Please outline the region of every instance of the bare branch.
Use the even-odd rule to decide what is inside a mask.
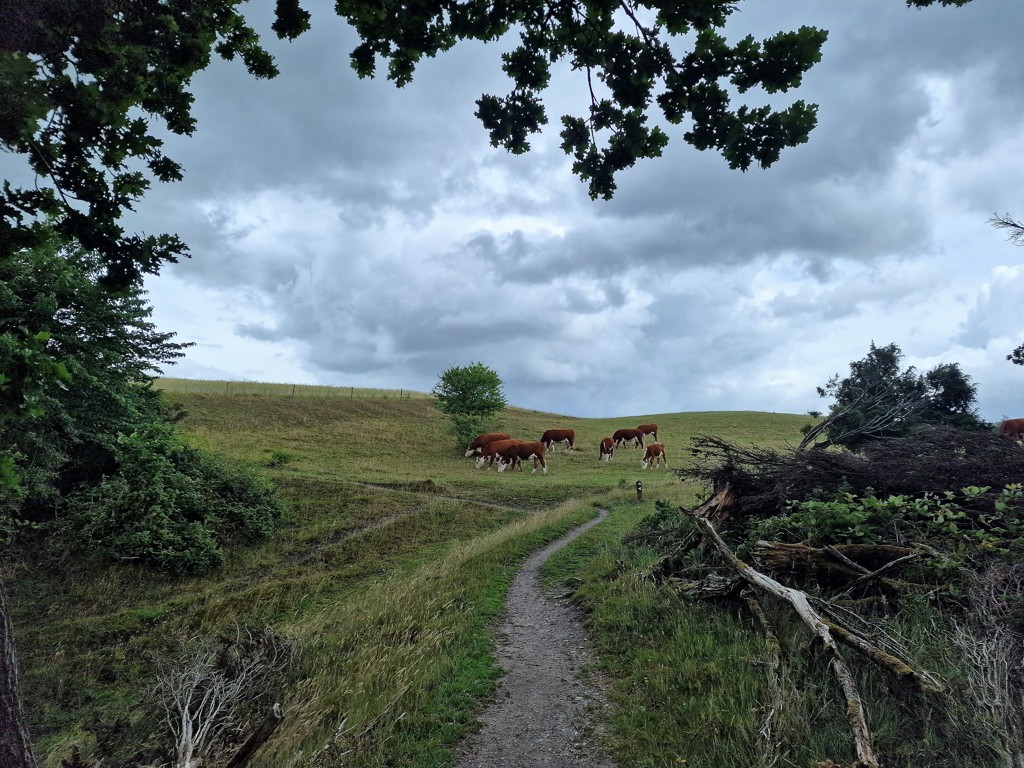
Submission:
[[[1024,246],[1024,223],[1014,220],[1008,213],[1001,216],[997,215],[993,215],[988,221],[994,227],[1008,230],[1008,240],[1015,245]]]

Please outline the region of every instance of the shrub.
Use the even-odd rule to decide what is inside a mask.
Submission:
[[[116,473],[106,476],[97,485],[72,496],[70,513],[56,523],[72,547],[119,561],[135,561],[180,574],[196,574],[215,568],[223,562],[222,545],[234,540],[258,540],[271,534],[280,519],[282,509],[269,485],[252,473],[184,444],[168,425],[155,424],[119,438],[115,449]]]

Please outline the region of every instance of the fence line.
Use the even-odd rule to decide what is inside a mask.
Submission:
[[[328,386],[232,381],[219,381],[164,378],[155,378],[153,384],[155,389],[170,392],[210,394],[224,394],[234,396],[251,395],[277,397],[332,399],[429,399],[432,395],[414,390],[353,387],[334,387]]]

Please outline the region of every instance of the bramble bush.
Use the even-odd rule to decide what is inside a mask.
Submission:
[[[1011,484],[997,491],[985,486],[969,486],[956,491],[946,491],[915,496],[898,494],[881,497],[844,492],[824,500],[790,501],[783,514],[759,520],[751,529],[752,537],[788,542],[805,542],[818,546],[830,544],[877,543],[894,539],[925,541],[963,554],[1009,554],[1020,549],[1024,528],[1016,512],[1024,495],[1024,485]]]
[[[153,424],[119,438],[115,452],[117,471],[71,498],[71,512],[57,522],[56,527],[67,539],[71,549],[123,561],[135,561],[180,574],[196,574],[222,565],[224,543],[259,540],[270,535],[280,520],[282,509],[271,487],[254,473],[188,446],[166,425]]]

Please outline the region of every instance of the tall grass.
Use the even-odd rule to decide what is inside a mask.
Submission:
[[[623,539],[647,511],[635,502],[619,502],[608,520],[551,557],[542,572],[548,582],[571,586],[585,609],[599,664],[609,681],[614,706],[610,730],[620,765],[642,768],[681,765],[703,768],[746,768],[751,765],[803,768],[827,759],[845,765],[856,762],[844,700],[832,673],[815,649],[805,625],[794,617],[788,605],[765,600],[763,606],[783,648],[777,670],[769,666],[770,652],[763,632],[735,601],[715,603],[683,601],[669,583],[650,576],[663,555],[642,544],[623,544]],[[885,768],[995,768],[1002,765],[999,742],[965,688],[965,660],[951,641],[953,620],[923,597],[909,598],[886,626],[887,633],[899,639],[918,669],[931,671],[945,685],[945,694],[927,701],[895,687],[887,675],[847,649],[846,653],[867,706],[875,746]]]
[[[702,432],[778,445],[797,442],[806,417],[782,414],[726,413],[645,415],[610,419],[581,419],[513,408],[502,414],[508,432],[535,440],[547,428],[566,426],[576,430],[578,451],[553,450],[547,475],[476,470],[447,432],[447,422],[427,398],[292,397],[289,391],[242,397],[216,390],[209,392],[165,391],[187,413],[181,425],[193,442],[264,468],[288,504],[286,524],[271,543],[231,550],[224,569],[206,578],[175,579],[128,566],[106,567],[86,562],[53,562],[27,557],[13,564],[16,632],[28,713],[43,766],[57,768],[75,742],[94,752],[97,740],[84,726],[95,716],[108,723],[127,716],[132,739],[158,739],[150,692],[157,662],[186,638],[233,635],[237,627],[269,627],[294,640],[298,659],[280,693],[286,722],[260,755],[256,765],[449,765],[455,741],[473,726],[476,710],[494,687],[493,628],[515,569],[529,551],[592,515],[592,501],[613,505],[614,513],[596,536],[622,536],[658,500],[691,505],[700,489],[684,485],[673,472],[640,469],[640,451],[620,450],[611,464],[598,461],[597,442],[617,428],[657,420],[673,468],[686,464],[689,438]],[[602,662],[648,703],[646,714],[628,709],[628,696],[616,694],[620,709],[614,723],[623,764],[674,764],[676,754],[652,736],[672,721],[699,716],[708,688],[688,688],[669,673],[657,688],[662,649],[709,647],[706,654],[724,653],[736,627],[698,613],[670,632],[657,622],[679,608],[639,576],[604,577],[642,572],[643,556],[607,551],[587,553],[597,579],[616,589],[629,585],[598,636]],[[708,656],[702,675],[727,680],[734,666],[749,666],[757,651],[738,645],[720,658]],[[753,717],[743,709],[756,693],[745,693],[738,710],[722,709],[716,728],[746,732]],[[617,667],[615,648],[623,643],[646,649],[643,657]],[[635,480],[644,480],[645,502],[634,502]],[[694,639],[703,626],[712,640]],[[662,602],[644,608],[650,593]]]

